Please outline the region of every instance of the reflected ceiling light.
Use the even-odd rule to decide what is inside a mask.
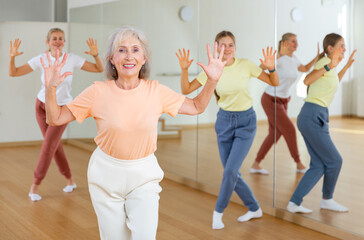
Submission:
[[[188,22],[192,20],[193,16],[193,9],[191,7],[187,6],[184,6],[180,9],[179,14],[180,17],[184,22]]]
[[[293,8],[291,11],[291,19],[295,22],[301,22],[303,20],[304,16],[303,12],[300,8],[296,7],[297,8]]]

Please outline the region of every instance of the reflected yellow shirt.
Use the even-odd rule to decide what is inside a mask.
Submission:
[[[308,95],[304,101],[314,103],[323,107],[329,107],[333,99],[338,87],[339,81],[338,75],[335,67],[322,76],[317,80],[309,86]],[[325,65],[330,63],[331,59],[327,57],[323,57],[315,64],[314,69],[317,70],[322,69]]]
[[[246,59],[238,59],[236,58],[233,64],[229,66],[225,66],[222,74],[216,88],[217,93],[220,97],[218,104],[223,110],[230,111],[243,111],[247,110],[252,107],[252,99],[249,93],[249,81],[251,77],[258,77],[263,70],[250,60]],[[207,76],[203,70],[196,79],[203,85],[207,82]]]

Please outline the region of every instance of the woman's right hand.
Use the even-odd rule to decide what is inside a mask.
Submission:
[[[60,74],[62,69],[66,62],[68,56],[67,52],[65,55],[61,63],[59,63],[59,50],[57,50],[56,53],[56,60],[54,64],[52,64],[50,57],[49,51],[47,51],[48,67],[45,64],[42,58],[40,58],[44,71],[45,87],[48,88],[57,88],[57,86],[61,84],[67,76],[72,75],[72,72],[66,72],[62,75]]]
[[[179,51],[179,55],[177,52],[176,55],[179,61],[181,69],[184,70],[188,70],[188,69],[193,61],[193,59],[189,60],[190,50],[187,51],[187,53],[186,55],[186,50],[183,48],[181,52],[181,49],[177,50]],[[182,52],[183,51],[183,54]]]
[[[15,57],[23,54],[23,52],[18,52],[18,49],[21,43],[21,40],[17,39],[15,39],[13,45],[12,41],[10,41],[9,56],[11,57]]]

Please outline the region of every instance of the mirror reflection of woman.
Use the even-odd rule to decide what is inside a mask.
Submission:
[[[61,174],[67,179],[67,184],[63,189],[64,192],[71,192],[76,188],[66,156],[62,146],[61,139],[63,133],[67,126],[67,124],[60,126],[49,126],[46,122],[45,97],[45,90],[44,71],[40,63],[40,58],[46,59],[46,53],[43,53],[29,60],[26,64],[16,67],[15,62],[15,58],[24,53],[18,51],[21,43],[20,39],[15,39],[14,43],[10,41],[9,58],[9,76],[16,77],[26,75],[38,69],[41,71],[41,78],[42,86],[37,96],[36,105],[36,116],[38,124],[42,132],[44,138],[39,159],[34,174],[34,179],[28,195],[32,201],[38,201],[43,198],[38,194],[38,189],[47,172],[53,156]],[[96,40],[91,38],[86,41],[90,50],[84,53],[91,55],[94,59],[95,63],[90,62],[81,57],[71,53],[68,54],[68,58],[63,71],[68,71],[72,72],[76,68],[89,72],[103,72],[103,65],[100,59]],[[65,35],[63,30],[59,28],[51,28],[47,34],[46,43],[50,49],[48,51],[51,55],[51,61],[55,62],[56,51],[60,51],[60,58],[62,59],[65,53],[63,50],[65,42]],[[58,104],[63,105],[67,104],[72,100],[71,91],[72,76],[68,76],[65,81],[61,84],[57,90],[58,95],[57,100]]]
[[[323,176],[322,198],[320,202],[320,208],[340,212],[345,212],[349,209],[333,200],[333,195],[342,165],[342,158],[335,146],[329,134],[329,114],[328,109],[333,99],[339,85],[345,73],[353,65],[355,50],[354,50],[343,69],[338,73],[336,67],[344,57],[346,49],[344,39],[338,34],[332,33],[325,36],[323,43],[324,52],[320,56],[311,73],[307,75],[303,83],[309,87],[308,94],[297,120],[297,125],[303,137],[311,159],[309,168],[299,183],[288,204],[287,210],[293,213],[309,213],[313,211],[301,205],[303,199]]]
[[[265,73],[262,69],[248,59],[243,59],[235,58],[235,54],[236,48],[234,35],[228,31],[219,32],[214,41],[218,43],[218,49],[225,47],[222,58],[228,61],[225,67],[220,80],[216,88],[216,92],[220,109],[218,113],[215,126],[220,156],[224,170],[223,177],[218,198],[213,215],[212,229],[220,229],[224,228],[224,224],[222,220],[223,213],[229,202],[234,190],[243,202],[248,207],[249,211],[237,219],[241,222],[248,221],[253,218],[258,218],[262,217],[262,211],[253,193],[248,185],[241,176],[240,169],[245,158],[249,151],[255,136],[256,130],[256,115],[252,105],[252,99],[248,90],[248,85],[251,77],[254,77],[273,86],[277,86],[279,82],[278,76],[275,70],[275,51],[268,47],[265,53],[263,49],[264,61],[260,59],[262,65],[270,71],[270,74]],[[189,51],[182,50],[177,55],[179,60],[181,69],[181,86],[183,94],[188,94],[206,84],[207,77],[203,72],[195,79],[190,83],[188,79],[188,69],[192,62],[189,58]]]
[[[196,115],[202,113],[208,104],[226,63],[218,54],[216,44],[212,55],[208,45],[208,66],[198,62],[208,77],[207,83],[200,93],[193,100],[171,90],[157,81],[148,80],[150,72],[150,52],[147,40],[142,32],[130,27],[124,27],[119,29],[110,37],[107,49],[105,71],[108,78],[105,82],[96,82],[85,90],[70,103],[65,106],[58,106],[56,99],[57,95],[56,88],[70,72],[59,75],[59,71],[64,65],[64,60],[48,67],[43,64],[46,74],[46,98],[47,120],[51,125],[62,125],[75,120],[81,123],[86,118],[93,117],[97,124],[98,129],[95,141],[98,146],[91,157],[88,169],[88,180],[90,196],[97,216],[101,239],[136,239],[149,240],[156,239],[158,220],[159,194],[162,189],[159,184],[164,175],[154,154],[157,146],[157,136],[158,120],[162,113],[167,113],[173,117],[178,114]]]
[[[262,96],[261,101],[264,110],[267,116],[269,125],[269,131],[258,152],[255,161],[250,169],[250,173],[269,174],[267,170],[261,167],[260,164],[274,143],[274,138],[276,135],[276,143],[283,136],[289,149],[290,153],[296,164],[298,173],[304,173],[307,169],[301,161],[298,149],[296,135],[296,130],[294,124],[290,119],[287,112],[288,108],[288,104],[291,98],[290,88],[293,86],[298,76],[298,71],[303,72],[308,72],[317,60],[319,55],[319,46],[317,56],[304,66],[294,54],[298,46],[297,38],[295,34],[291,33],[285,33],[279,43],[278,56],[276,67],[280,82],[280,85],[274,88],[273,86],[268,86]],[[274,120],[276,115],[276,124],[274,124]],[[276,113],[274,112],[276,108]]]

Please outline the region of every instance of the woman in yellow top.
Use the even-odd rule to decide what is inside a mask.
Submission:
[[[262,81],[274,86],[279,85],[278,75],[275,71],[275,51],[268,47],[266,54],[263,49],[264,61],[260,59],[262,65],[268,69],[270,74],[265,73],[262,69],[248,59],[239,59],[234,57],[236,48],[234,35],[228,31],[223,31],[218,33],[215,39],[218,45],[218,49],[224,48],[222,59],[227,61],[215,92],[218,98],[218,104],[220,108],[215,125],[220,156],[224,168],[223,179],[221,184],[220,191],[213,215],[212,229],[221,229],[225,227],[222,221],[223,213],[228,204],[234,190],[243,202],[250,210],[244,215],[239,217],[238,221],[247,221],[253,218],[258,218],[262,216],[262,211],[250,188],[241,176],[239,170],[253,142],[256,131],[256,114],[252,107],[252,99],[248,90],[248,85],[251,77],[255,77]],[[187,53],[184,49],[177,54],[182,72],[181,75],[181,86],[183,94],[188,94],[206,84],[207,78],[203,72],[195,79],[190,83],[188,79],[188,69],[193,60],[189,60],[189,50]]]
[[[323,45],[324,52],[320,56],[311,73],[306,76],[304,83],[309,87],[308,94],[297,120],[298,127],[303,137],[311,158],[310,167],[301,180],[292,196],[286,210],[292,212],[309,213],[313,211],[300,205],[303,199],[324,175],[322,194],[322,198],[320,205],[320,209],[328,209],[334,211],[345,212],[349,209],[333,200],[333,195],[342,164],[342,158],[331,139],[329,132],[329,117],[328,108],[333,99],[339,84],[345,73],[351,66],[354,61],[353,57],[356,51],[354,50],[347,63],[341,71],[337,73],[336,67],[343,58],[346,50],[344,40],[339,34],[331,33],[324,38]]]

